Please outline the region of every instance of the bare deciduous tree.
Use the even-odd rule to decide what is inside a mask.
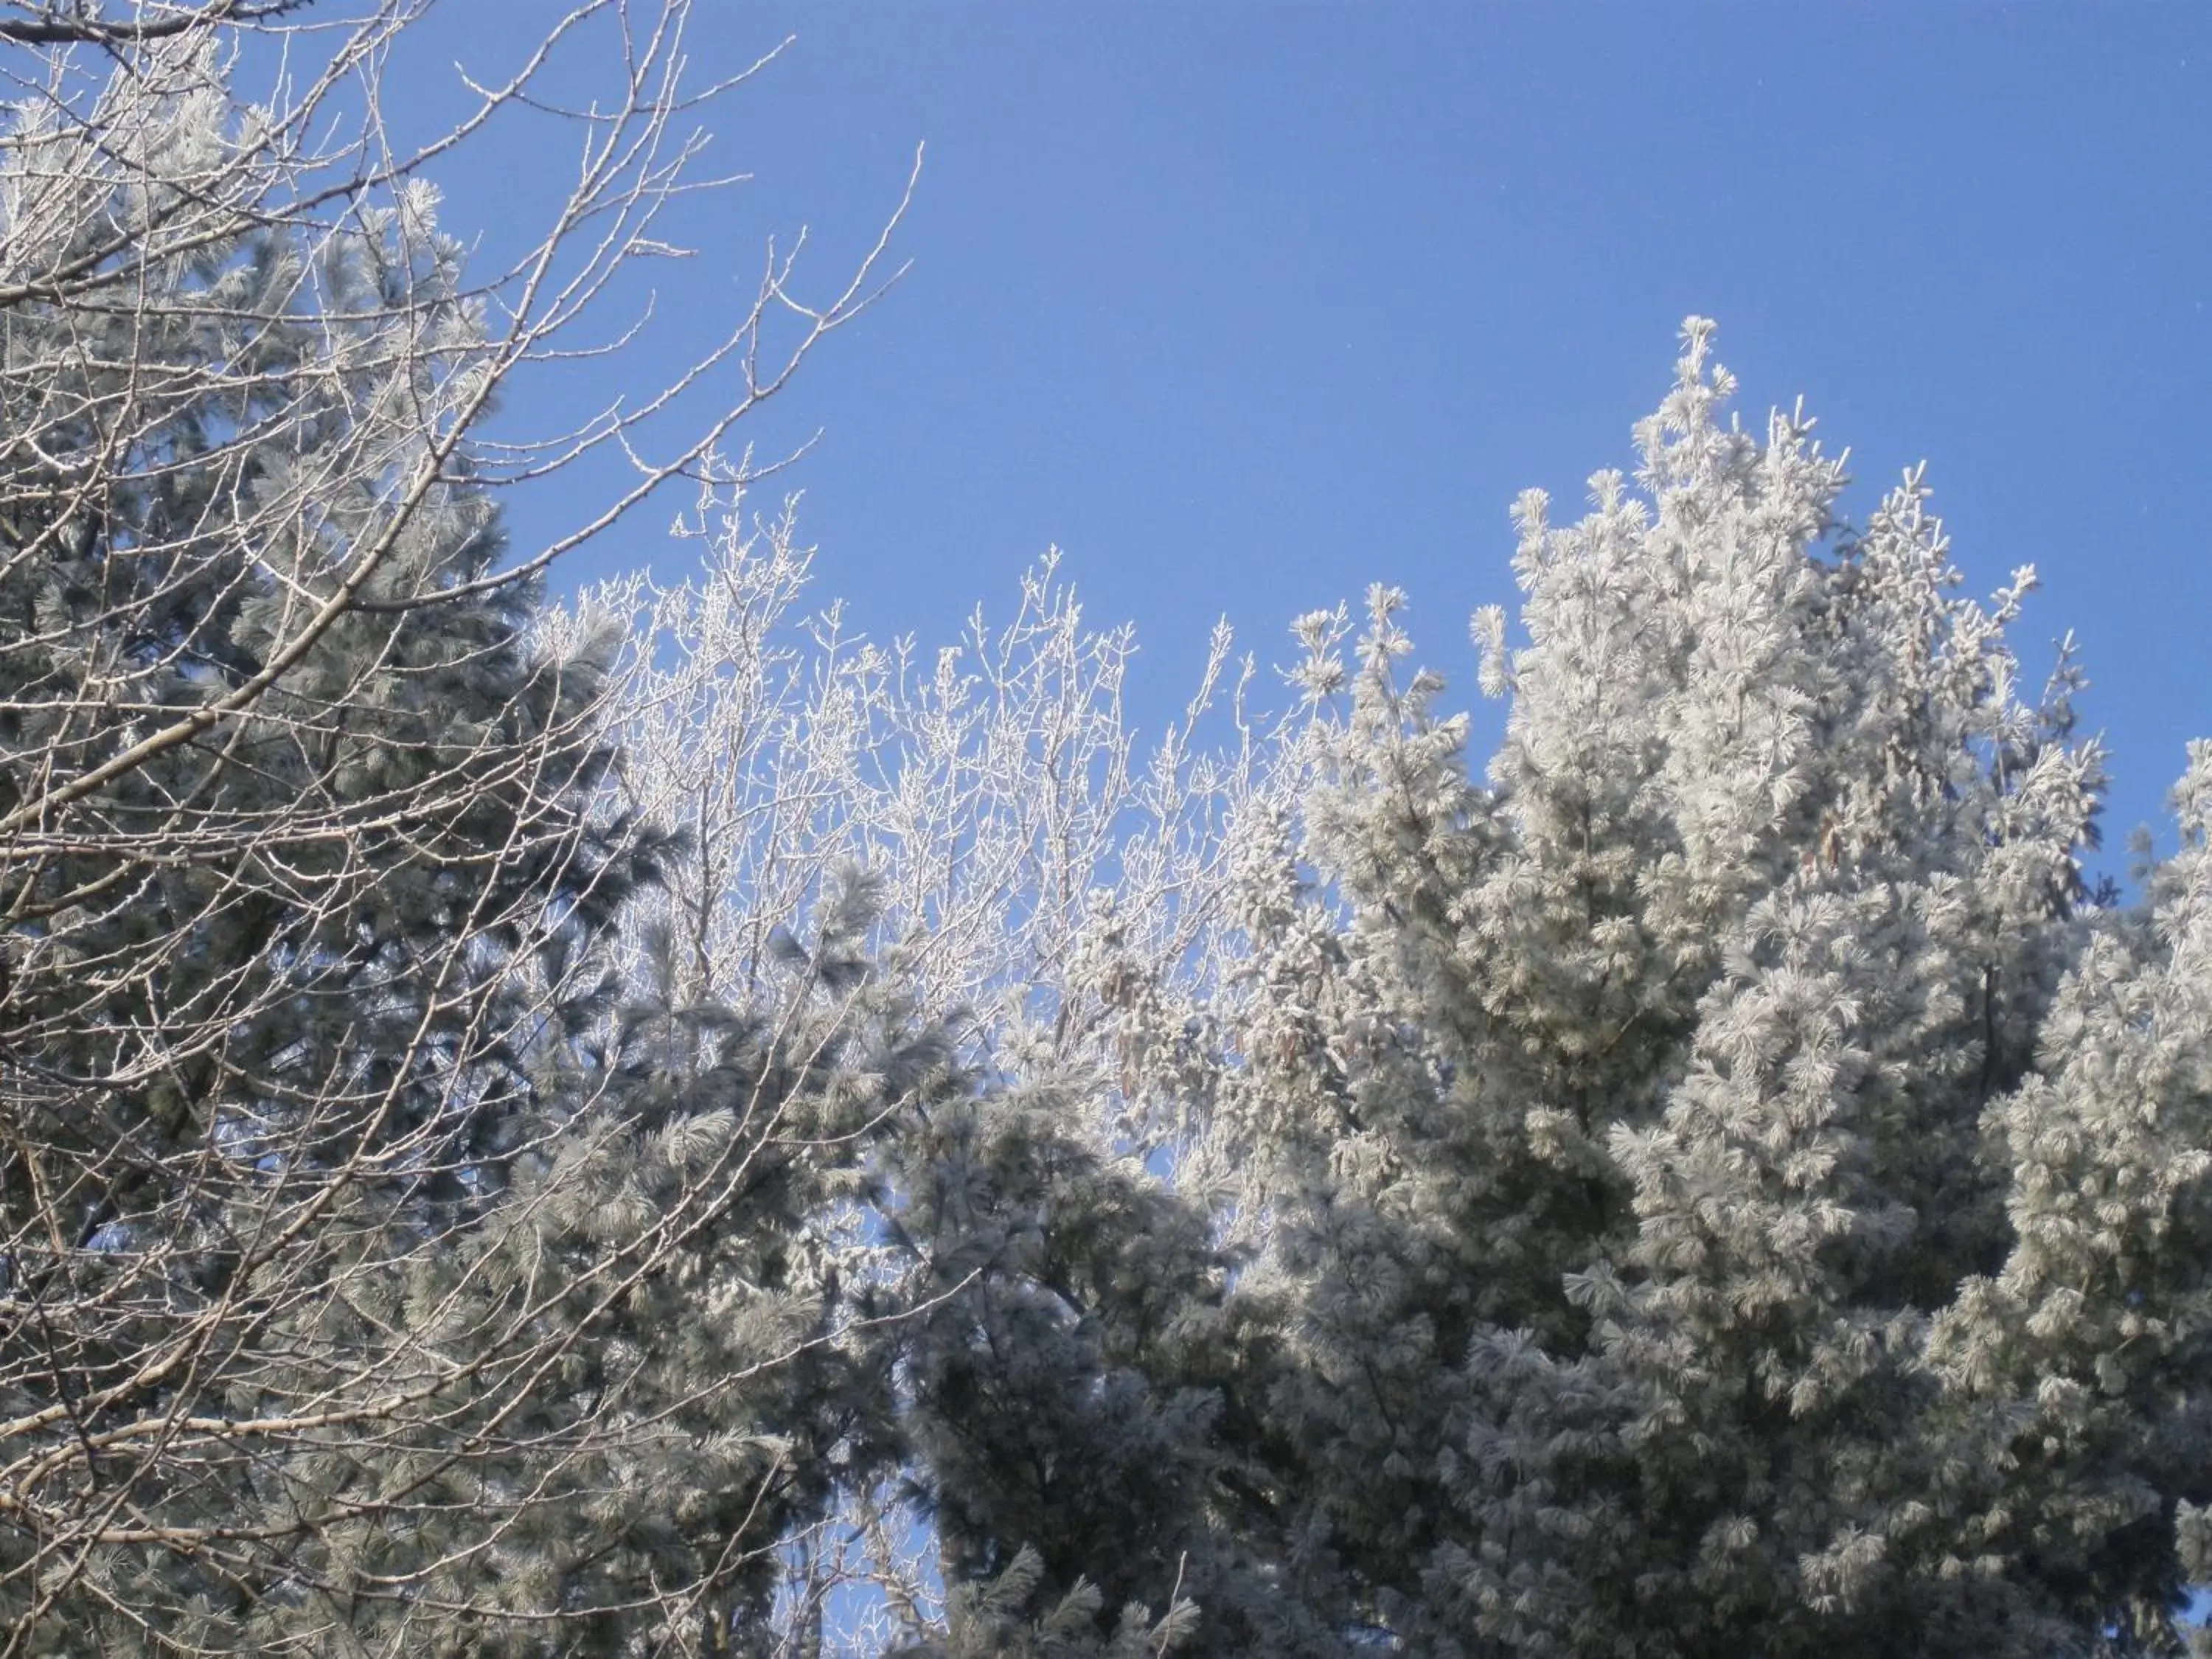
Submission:
[[[667,842],[599,809],[610,751],[598,732],[610,641],[551,649],[538,624],[540,574],[675,478],[743,483],[717,459],[732,429],[877,291],[884,241],[819,304],[794,293],[791,257],[772,252],[750,305],[667,384],[556,432],[487,431],[494,400],[564,356],[610,349],[588,332],[640,258],[667,252],[671,212],[706,188],[695,112],[736,82],[685,82],[686,0],[577,0],[441,134],[402,150],[385,118],[385,66],[423,4],[23,5],[0,22],[13,98],[0,152],[0,1652],[725,1651],[762,1597],[770,1551],[812,1492],[787,1425],[836,1438],[830,1407],[761,1428],[767,1395],[862,1387],[798,1232],[864,1127],[944,1073],[930,1036],[867,980],[817,964],[750,1018],[647,997],[615,1012],[596,940]],[[473,274],[438,226],[428,170],[493,122],[545,122],[577,157],[574,187],[518,258]],[[599,453],[630,469],[586,520],[541,547],[504,548],[496,494]],[[636,1322],[676,1285],[703,1287],[686,1353],[641,1352]],[[682,1514],[641,1514],[630,1484],[646,1478]]]

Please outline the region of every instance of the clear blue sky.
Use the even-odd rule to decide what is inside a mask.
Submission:
[[[1475,702],[1464,619],[1478,604],[1510,600],[1509,501],[1532,483],[1573,508],[1591,470],[1632,461],[1627,430],[1666,388],[1681,316],[1714,315],[1749,419],[1803,392],[1831,447],[1851,446],[1858,506],[1923,457],[1974,591],[2032,561],[2045,580],[2016,638],[2038,676],[2060,630],[2077,629],[2096,685],[2087,710],[2117,755],[2111,838],[2156,817],[2188,735],[2212,732],[2212,584],[2203,497],[2212,414],[2212,9],[2194,5],[1717,6],[762,4],[704,0],[693,52],[702,72],[731,67],[795,33],[789,52],[714,118],[716,161],[758,177],[689,228],[701,258],[670,267],[664,325],[629,372],[639,376],[743,297],[767,234],[811,227],[823,283],[872,233],[926,140],[922,187],[899,247],[915,269],[878,312],[831,343],[758,432],[766,443],[824,433],[796,474],[823,582],[872,630],[945,637],[977,599],[1003,609],[1017,572],[1048,543],[1062,545],[1097,617],[1135,619],[1148,646],[1138,711],[1155,721],[1178,701],[1216,616],[1273,656],[1291,615],[1390,580],[1410,590],[1423,654]],[[457,230],[517,223],[561,158],[498,137],[443,174]],[[406,71],[425,92],[452,58],[486,71],[510,60],[541,0],[451,6]],[[568,580],[669,556],[658,511],[574,564]],[[525,534],[561,519],[557,489],[515,504]],[[605,391],[586,374],[549,398]]]

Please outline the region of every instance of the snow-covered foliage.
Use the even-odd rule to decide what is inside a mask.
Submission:
[[[1291,728],[1257,729],[1245,702],[1253,672],[1221,624],[1182,718],[1146,743],[1125,716],[1121,698],[1136,642],[1128,627],[1090,627],[1054,552],[1024,574],[1011,618],[994,624],[978,606],[959,642],[924,651],[909,636],[882,643],[849,635],[840,604],[807,610],[813,552],[799,542],[793,501],[769,519],[747,518],[743,496],[710,489],[675,532],[701,552],[696,573],[665,588],[631,576],[585,593],[557,632],[580,641],[617,628],[632,642],[617,703],[623,811],[684,832],[689,845],[628,922],[633,939],[664,933],[678,941],[688,982],[740,1003],[776,980],[779,939],[810,916],[831,872],[854,865],[874,872],[878,939],[930,1006],[959,1012],[976,1059],[1030,1066],[1118,1052],[1136,1002],[1184,991],[1212,960],[1224,920],[1228,823],[1260,789],[1285,787]]]
[[[0,42],[56,47],[0,139],[0,1654],[396,1656],[1418,1654],[1458,1659],[2177,1653],[2188,1588],[2212,1573],[2212,746],[2195,749],[2176,796],[2182,844],[2130,902],[2088,878],[2103,763],[2074,724],[2081,675],[2063,647],[2035,690],[2009,644],[2033,574],[1971,599],[1916,471],[1856,526],[1802,413],[1746,430],[1698,319],[1630,477],[1600,472],[1578,522],[1519,503],[1521,616],[1478,615],[1474,679],[1508,714],[1486,773],[1389,589],[1297,624],[1302,659],[1279,687],[1237,660],[1224,625],[1182,720],[1145,738],[1124,711],[1132,635],[1087,625],[1054,557],[1030,572],[1012,615],[939,652],[860,640],[820,607],[791,509],[760,520],[720,441],[867,291],[800,305],[774,262],[751,307],[667,397],[719,368],[737,377],[726,413],[651,461],[653,398],[533,447],[479,429],[502,382],[543,362],[684,194],[683,7],[581,0],[547,46],[605,27],[619,95],[582,116],[521,76],[423,153],[389,151],[376,89],[412,0],[315,31],[270,4],[15,7]],[[421,168],[502,109],[582,124],[584,172],[529,259],[472,289]],[[549,610],[544,563],[678,477],[700,486],[686,580],[621,580]],[[495,495],[599,448],[638,472],[577,534],[514,557]],[[254,100],[234,90],[239,28],[324,66]],[[763,351],[763,319],[796,317],[790,355]]]
[[[1559,528],[1536,495],[1518,503],[1522,623],[1476,617],[1484,685],[1510,702],[1504,743],[1479,781],[1433,673],[1407,674],[1399,596],[1378,589],[1352,663],[1316,639],[1300,680],[1334,707],[1317,740],[1325,783],[1245,849],[1234,899],[1247,947],[1213,977],[1258,988],[1224,1023],[1194,1169],[1236,1180],[1218,1236],[1246,1255],[1232,1296],[1274,1345],[1221,1417],[1249,1423],[1284,1562],[1333,1564],[1325,1623],[1421,1651],[1525,1655],[1888,1652],[2032,1655],[2170,1648],[2209,1483],[2206,1018],[2199,996],[2204,757],[2180,788],[2185,846],[2134,912],[2087,890],[2100,759],[2073,731],[2070,659],[2031,698],[2007,640],[2032,571],[1981,603],[1966,597],[1916,471],[1858,528],[1835,518],[1843,476],[1794,414],[1747,433],[1724,413],[1734,386],[1693,319],[1674,389],[1639,430],[1637,476],[1597,475],[1585,519]]]
[[[1510,705],[1504,744],[1479,780],[1437,674],[1411,672],[1400,595],[1377,588],[1356,643],[1340,611],[1303,620],[1293,711],[1219,769],[1135,769],[1103,676],[1085,703],[1074,620],[1040,583],[1012,637],[1050,644],[1051,672],[1012,672],[986,635],[973,723],[942,719],[972,693],[817,634],[781,659],[783,680],[664,727],[672,754],[779,708],[746,812],[808,805],[784,842],[872,861],[895,894],[886,949],[988,903],[982,950],[922,957],[925,1000],[981,1009],[968,1036],[1002,1083],[889,1133],[854,1249],[926,1314],[900,1326],[900,1442],[954,1601],[1011,1583],[1031,1607],[1088,1583],[1105,1605],[1194,1606],[1192,1651],[1601,1654],[2154,1651],[2172,1645],[2209,1490],[2201,1328],[2203,1018],[2188,1000],[2201,805],[2184,786],[2185,848],[2136,912],[2087,882],[2102,763],[2073,727],[2081,673],[2063,647],[2033,696],[2007,640],[2033,575],[1970,599],[1916,471],[1858,527],[1836,516],[1844,478],[1798,412],[1743,431],[1704,322],[1689,324],[1674,387],[1638,432],[1636,477],[1599,474],[1584,520],[1560,529],[1534,495],[1517,504],[1522,617],[1478,616],[1479,681]],[[751,880],[718,879],[726,940],[805,908],[814,866],[759,913]],[[692,629],[640,686],[752,659]],[[718,577],[794,570],[785,527],[748,546],[724,535]],[[959,853],[980,846],[994,879],[963,890]],[[1135,775],[1190,780],[1134,799],[1117,793]],[[1103,781],[1071,816],[1060,779]],[[926,1562],[892,1600],[936,1595]]]

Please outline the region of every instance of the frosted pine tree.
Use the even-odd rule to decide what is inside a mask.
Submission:
[[[1637,477],[1597,477],[1586,519],[1556,529],[1540,495],[1520,503],[1522,641],[1495,611],[1476,618],[1486,688],[1510,699],[1505,741],[1482,782],[1464,770],[1465,722],[1436,713],[1441,680],[1396,667],[1409,648],[1395,593],[1377,589],[1356,662],[1340,660],[1340,619],[1309,618],[1305,685],[1328,702],[1324,787],[1242,854],[1241,915],[1251,943],[1194,1168],[1250,1173],[1218,1224],[1257,1251],[1237,1292],[1276,1309],[1283,1345],[1262,1381],[1277,1534],[1340,1565],[1346,1595],[1322,1616],[1425,1652],[1504,1655],[2154,1652],[2172,1647],[2184,1570],[2203,1571],[2207,1386],[2201,1353],[2203,1016],[2191,998],[2200,791],[2184,788],[2185,848],[2138,915],[2085,887],[2102,763],[2072,729],[2078,672],[2063,650],[2042,695],[2027,696],[2004,635],[2033,580],[2024,570],[1986,604],[1966,598],[1917,472],[1856,530],[1836,516],[1844,477],[1796,414],[1747,433],[1724,413],[1734,386],[1692,320],[1674,390],[1639,433]]]
[[[2008,1551],[2025,1552],[2069,1594],[2074,1619],[2110,1618],[2117,1647],[2158,1650],[2170,1640],[2167,1617],[2179,1576],[2199,1586],[2212,1579],[2205,1514],[2212,1490],[2208,1349],[2208,1176],[2212,1171],[2212,1007],[2207,1006],[2212,749],[2198,741],[2174,796],[2183,837],[2179,853],[2150,877],[2143,908],[2097,929],[2074,962],[2040,1033],[2036,1069],[1991,1111],[1986,1127],[2013,1171],[2002,1197],[2010,1226],[2001,1266],[1966,1283],[1929,1334],[1929,1358],[1957,1406],[1949,1454],[1964,1531],[1978,1567]],[[2178,1565],[2166,1559],[2169,1527],[2176,1536]]]

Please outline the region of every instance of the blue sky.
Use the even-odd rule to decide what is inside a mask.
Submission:
[[[915,269],[878,311],[830,344],[755,432],[766,447],[823,434],[794,474],[822,581],[872,631],[945,637],[977,599],[1003,608],[1024,564],[1058,543],[1099,619],[1133,618],[1147,645],[1136,710],[1155,722],[1179,702],[1217,615],[1266,655],[1282,655],[1288,618],[1386,579],[1409,589],[1421,652],[1474,702],[1464,620],[1478,604],[1510,600],[1509,501],[1532,483],[1573,509],[1593,469],[1630,464],[1629,428],[1664,392],[1683,315],[1713,315],[1748,419],[1802,392],[1830,447],[1851,446],[1858,507],[1923,457],[1972,590],[2033,562],[2045,582],[2015,637],[2031,672],[2071,626],[2096,684],[2086,711],[2116,752],[2112,837],[2160,814],[2187,736],[2212,732],[2212,582],[2201,495],[2212,432],[2212,9],[2177,4],[1864,6],[763,4],[703,0],[691,51],[702,73],[732,68],[794,33],[785,56],[713,117],[715,162],[757,175],[685,228],[700,257],[665,273],[659,325],[623,373],[641,378],[743,299],[767,238],[808,227],[823,286],[872,234],[925,141],[923,181],[898,247]],[[450,226],[497,244],[540,198],[562,159],[517,130],[443,170]],[[540,0],[449,7],[417,44],[407,84],[428,106],[452,58],[486,71],[510,61]],[[642,562],[677,569],[656,511],[571,564],[568,582]],[[556,485],[514,504],[525,538],[577,505]],[[548,408],[606,392],[595,368],[544,391]]]

